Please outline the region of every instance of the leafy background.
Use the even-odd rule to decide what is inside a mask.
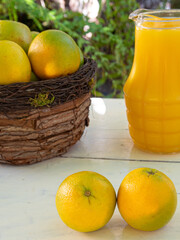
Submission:
[[[55,1],[45,1],[45,7],[40,6],[35,0],[0,0],[0,19],[8,19],[22,22],[28,25],[32,31],[42,31],[46,29],[53,28],[64,31],[72,36],[82,50],[86,57],[91,57],[96,61],[98,66],[97,77],[97,82],[92,92],[92,95],[106,97],[123,97],[123,87],[131,68],[133,59],[134,47],[134,23],[129,20],[128,17],[131,12],[139,7],[139,3],[143,1],[130,0],[107,0],[105,1],[99,0],[100,7],[97,19],[93,22],[86,16],[81,13],[72,11],[68,9],[58,9],[53,5]],[[178,4],[180,0],[172,0],[174,4]],[[91,37],[87,36],[91,33]]]

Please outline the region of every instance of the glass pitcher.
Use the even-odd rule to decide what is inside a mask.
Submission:
[[[136,146],[144,150],[162,153],[180,152],[180,10],[152,10],[138,9],[130,15],[130,19],[134,20],[136,26],[135,31],[135,52],[133,64],[130,74],[124,86],[124,93],[127,110],[127,116],[129,124],[129,132]]]

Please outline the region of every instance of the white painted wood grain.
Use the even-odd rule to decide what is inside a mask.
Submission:
[[[120,184],[125,175],[130,171],[138,167],[152,167],[161,170],[171,178],[175,184],[179,199],[180,193],[180,179],[179,175],[180,169],[180,164],[174,163],[145,162],[133,161],[109,160],[77,159],[57,158],[30,166],[16,167],[1,165],[0,170],[0,240],[80,240],[96,239],[115,240],[131,240],[142,239],[155,240],[160,239],[167,240],[171,239],[175,240],[179,240],[180,232],[180,211],[179,204],[175,215],[171,221],[163,228],[154,232],[147,232],[137,231],[128,226],[121,217],[117,209],[109,223],[103,228],[98,231],[91,233],[79,233],[69,228],[62,222],[57,213],[55,205],[55,196],[59,185],[67,176],[75,172],[86,170],[96,171],[109,179],[117,192]]]

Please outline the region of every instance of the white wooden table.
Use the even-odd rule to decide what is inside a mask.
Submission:
[[[139,239],[154,240],[180,240],[180,210],[179,203],[175,214],[172,220],[163,228],[154,232],[144,232],[135,230],[127,225],[121,217],[117,209],[109,223],[103,228],[98,231],[90,233],[79,233],[69,228],[61,221],[56,210],[55,201],[56,192],[61,182],[69,175],[75,172],[86,170],[96,171],[109,179],[117,191],[122,180],[128,172],[139,167],[150,167],[160,170],[170,177],[174,183],[178,193],[178,200],[180,197],[180,154],[172,155],[162,155],[146,153],[139,150],[134,146],[130,138],[128,130],[128,125],[126,117],[124,100],[116,99],[101,99],[93,98],[90,113],[90,125],[85,131],[83,136],[79,142],[71,148],[69,152],[62,157],[53,159],[29,166],[25,166],[17,167],[5,165],[0,165],[0,240],[88,240],[95,239],[110,240],[131,239],[135,240]]]

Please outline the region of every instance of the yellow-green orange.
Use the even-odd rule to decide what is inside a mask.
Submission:
[[[31,62],[34,73],[41,79],[47,79],[65,75],[70,74],[78,70],[80,63],[80,55],[77,44],[75,42],[69,35],[61,31],[57,30],[47,30],[38,34],[32,42],[29,48],[28,55]]]
[[[131,226],[136,229],[147,231],[151,231],[156,230],[162,227],[169,222],[173,215],[176,209],[177,201],[177,195],[175,187],[173,183],[166,175],[159,171],[155,169],[147,168],[139,168],[130,172],[123,180],[119,188],[117,201],[119,210],[122,216],[127,223]]]
[[[82,52],[80,48],[79,47],[80,59],[80,65],[81,67],[84,63],[84,57]]]
[[[31,66],[28,58],[25,52],[19,45],[14,42],[6,40],[2,40],[1,42],[0,40],[0,84],[8,84],[22,82],[28,82],[30,81],[31,71]]]
[[[31,31],[32,40],[40,33],[36,31],[35,31]]]
[[[19,22],[8,20],[0,20],[0,40],[9,40],[15,42],[19,45],[27,52],[30,44],[32,40],[31,33],[30,29],[24,24]]]
[[[61,184],[57,192],[56,197],[56,205],[59,215],[66,225],[75,230],[83,232],[88,232],[97,230],[105,225],[109,221],[113,214],[115,208],[116,202],[116,196],[115,191],[111,183],[103,176],[95,172],[87,171],[83,171],[71,175],[64,180]]]
[[[31,71],[31,76],[30,81],[33,82],[38,81],[39,80],[37,76],[35,75],[33,71]]]

